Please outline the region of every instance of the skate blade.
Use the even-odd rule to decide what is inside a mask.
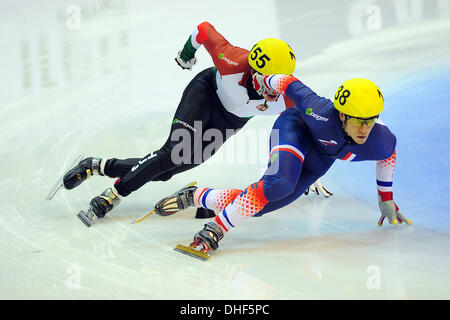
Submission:
[[[141,217],[132,222],[131,224],[136,224],[141,222],[148,217],[153,214],[157,212],[155,211],[157,210],[153,209],[152,210]],[[183,187],[181,190],[188,187],[194,186],[198,183],[195,181],[194,181],[189,184]]]
[[[90,227],[95,224],[95,222],[85,211],[81,210],[78,214],[77,217],[88,227]]]
[[[195,249],[195,248],[189,246],[189,247],[179,244],[173,249],[176,251],[198,259],[203,261],[207,261],[211,256],[208,254]]]
[[[45,200],[51,200],[57,192],[59,189],[63,188],[63,184],[62,182],[63,178],[62,176],[52,188],[48,195],[46,196]]]
[[[184,187],[182,189],[193,186],[197,185],[197,183],[198,182],[194,181]]]
[[[79,155],[75,160],[75,161],[71,163],[70,167],[66,170],[65,171],[63,175],[58,179],[55,185],[54,185],[45,199],[46,200],[51,200],[55,195],[61,188],[64,188],[63,179],[66,173],[77,165],[84,157],[83,155]]]
[[[132,224],[135,224],[139,223],[145,219],[149,216],[157,212],[156,211],[154,208],[153,210],[152,210],[141,217],[132,222]]]

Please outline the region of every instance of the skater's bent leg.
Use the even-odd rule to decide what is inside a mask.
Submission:
[[[137,158],[119,159],[113,158],[105,161],[103,172],[106,176],[113,178],[122,177],[128,173],[141,159],[142,158]]]
[[[304,161],[312,151],[310,147],[311,143],[309,133],[304,129],[282,115],[277,120],[271,133],[269,162],[267,170],[261,180],[251,185],[231,202],[216,218],[216,222],[223,226],[228,230],[236,226],[248,218],[255,215],[271,202],[275,202],[286,197],[295,192],[299,180],[303,169]]]
[[[296,186],[302,169],[302,159],[288,151],[274,148],[272,153],[277,155],[271,162],[265,174],[261,180],[249,186],[243,191],[236,189],[231,189],[217,190],[205,188],[198,188],[194,196],[194,203],[198,206],[214,210],[221,213],[214,220],[219,224],[227,231],[241,223],[244,220],[260,212],[269,202],[278,200],[294,192]]]
[[[292,168],[292,170],[283,170],[277,169],[277,174],[270,174],[270,166],[261,180],[249,186],[242,192],[238,195],[216,216],[215,221],[227,231],[235,227],[247,219],[257,214],[271,202],[277,201],[293,193],[302,169],[302,163],[299,159],[295,160],[291,154],[287,153],[281,152],[276,161],[281,160],[284,168]]]
[[[184,91],[173,120],[169,137],[163,147],[159,150],[154,152],[139,160],[131,169],[131,170],[118,181],[115,186],[121,196],[126,196],[138,189],[148,182],[154,179],[159,180],[167,180],[171,177],[170,173],[164,174],[169,171],[173,173],[190,169],[194,165],[203,162],[202,157],[194,157],[196,151],[202,153],[202,136],[201,132],[208,126],[212,116],[211,112],[212,108],[211,104],[217,103],[218,99],[213,87],[213,71],[208,69],[199,73],[188,85]]]
[[[221,189],[197,188],[194,197],[194,203],[197,207],[201,207],[213,210],[220,213],[230,226],[235,226],[228,217],[227,210],[232,217],[237,213],[243,218],[247,218],[256,214],[270,201],[275,201],[286,196],[294,191],[302,168],[302,162],[295,156],[288,152],[273,151],[278,153],[276,159],[270,163],[266,173],[260,181],[249,186],[243,191],[239,189]],[[278,166],[282,163],[282,169]],[[278,169],[274,170],[275,166]]]
[[[152,179],[151,181],[167,181],[169,180],[175,175],[191,169],[199,165],[197,164],[183,164],[185,165],[175,167],[175,168],[169,170],[164,172],[157,176]]]
[[[164,147],[157,151],[152,153],[141,159],[131,169],[127,174],[117,180],[115,184],[115,187],[121,196],[127,196],[132,192],[138,189],[155,177],[176,166],[171,159],[171,148],[166,144]]]
[[[143,158],[115,159],[117,158],[108,159],[105,164],[103,172],[106,176],[113,178],[123,177],[131,171],[133,167],[139,165],[139,162],[156,153],[157,152],[152,152],[152,153]],[[151,181],[168,181],[173,176],[177,174],[191,169],[199,165],[197,164],[186,164],[181,166],[175,167],[164,172],[152,178]]]
[[[286,196],[273,200],[269,200],[271,193],[280,194],[279,190],[272,189],[281,186],[273,183],[269,189],[266,183],[267,176],[265,176],[258,182],[250,186],[229,203],[229,204],[220,214],[216,216],[215,221],[223,227],[227,231],[235,227],[250,217],[260,216],[264,214],[286,206],[299,198],[310,185],[324,174],[331,166],[334,161],[333,159],[316,159],[316,152],[310,152],[305,160],[300,176],[292,192],[286,194]],[[311,161],[308,161],[311,154]],[[313,166],[313,170],[309,169]]]
[[[216,212],[222,212],[238,195],[242,193],[242,190],[238,189],[219,189],[201,188],[197,188],[194,194],[194,202],[195,206],[199,208],[203,208],[213,210]]]
[[[334,159],[324,158],[320,158],[315,152],[311,152],[305,160],[302,172],[293,192],[285,197],[278,200],[269,202],[261,211],[254,215],[254,217],[258,217],[286,206],[294,201],[304,194],[305,190],[313,183],[318,179],[324,175],[334,162]]]
[[[265,174],[261,180],[251,185],[244,191],[237,189],[221,189],[197,188],[194,197],[194,202],[197,207],[201,207],[219,212],[223,212],[228,207],[231,202],[240,200],[247,201],[251,204],[264,203],[277,200],[293,192],[298,180],[302,167],[303,158],[299,159],[300,156],[285,148],[277,148],[278,144],[272,148],[271,159]],[[257,212],[252,209],[251,214],[245,210],[237,210],[247,217],[257,213],[261,209],[258,204]]]

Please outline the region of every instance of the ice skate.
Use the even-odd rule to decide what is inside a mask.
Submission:
[[[162,216],[166,216],[174,214],[180,210],[184,210],[191,206],[194,206],[194,201],[193,199],[195,190],[197,189],[196,182],[192,182],[178,191],[171,195],[161,200],[155,205],[155,209],[156,213]]]
[[[89,208],[89,209],[85,211],[83,210],[80,211],[77,216],[84,224],[88,227],[92,226],[97,218],[90,207]]]
[[[88,227],[92,226],[98,218],[102,218],[110,211],[121,202],[118,194],[112,187],[106,189],[102,194],[92,199],[89,205],[89,209],[85,211],[80,211],[77,217]]]
[[[46,198],[46,200],[51,200],[55,195],[61,188],[64,188],[64,185],[63,180],[68,171],[69,171],[74,167],[78,165],[83,158],[83,155],[79,155],[71,164],[69,167],[65,172],[57,181],[50,191]]]
[[[74,168],[70,170],[64,175],[63,180],[64,188],[68,190],[73,189],[78,186],[84,181],[91,177],[93,175],[103,175],[100,170],[100,164],[101,158],[88,157],[79,162]]]
[[[175,251],[179,252],[204,261],[210,258],[209,252],[218,248],[219,241],[223,238],[224,234],[223,230],[214,222],[210,222],[205,224],[204,228],[200,231],[194,236],[194,240],[188,247],[180,244],[176,246]],[[200,250],[197,248],[201,246]]]
[[[63,188],[69,190],[73,189],[79,185],[84,181],[93,175],[103,175],[100,170],[100,158],[95,158],[91,157],[85,158],[81,155],[79,155],[66,171],[64,175],[59,178],[56,183],[52,188],[46,198],[46,200],[51,200],[55,195],[59,189]]]
[[[190,206],[194,206],[193,199],[193,195],[197,187],[195,186],[198,182],[194,181],[184,187],[172,195],[162,199],[156,204],[154,209],[145,214],[141,217],[133,221],[132,224],[136,224],[141,222],[149,216],[157,212],[159,215],[166,216],[173,214]]]

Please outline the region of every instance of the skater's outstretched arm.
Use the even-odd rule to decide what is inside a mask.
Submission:
[[[254,86],[260,88],[259,90],[273,90],[288,97],[295,105],[295,108],[299,109],[301,114],[305,120],[309,119],[303,116],[309,114],[305,111],[312,105],[316,105],[316,108],[322,105],[325,105],[331,101],[318,95],[311,89],[300,81],[299,79],[292,75],[285,75],[281,74],[266,76],[257,73],[253,75],[253,80]]]
[[[230,73],[245,72],[248,67],[247,59],[249,51],[247,50],[230,44],[227,39],[218,32],[213,25],[205,21],[198,25],[194,30],[175,59],[182,68],[191,70],[197,60],[195,56],[196,51],[203,45],[211,56],[211,57],[215,66],[220,72],[223,75]]]
[[[387,159],[381,161],[377,161],[376,166],[376,176],[377,180],[378,197],[379,207],[381,212],[381,216],[377,224],[381,227],[386,217],[389,223],[395,225],[404,222],[409,225],[412,224],[412,221],[403,216],[400,211],[393,199],[393,190],[392,192],[394,170],[396,162],[396,151]]]

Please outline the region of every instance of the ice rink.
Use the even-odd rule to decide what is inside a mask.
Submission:
[[[0,299],[276,299],[450,299],[450,139],[448,121],[450,117],[450,0],[274,1],[167,1],[98,0],[44,1],[1,0],[0,5],[0,119]],[[142,157],[160,147],[167,138],[171,121],[183,90],[194,75],[213,64],[204,47],[197,51],[198,62],[192,71],[182,70],[173,60],[195,27],[207,20],[234,45],[249,49],[259,39],[274,37],[288,41],[298,57],[295,75],[322,96],[332,97],[339,84],[352,77],[367,77],[381,86],[386,102],[381,118],[397,136],[397,163],[394,180],[394,198],[404,215],[413,220],[412,226],[386,224],[378,228],[379,212],[376,193],[375,162],[349,163],[338,160],[321,182],[335,194],[329,199],[313,195],[303,196],[285,208],[258,218],[253,218],[227,234],[207,263],[172,251],[178,243],[188,244],[206,221],[194,218],[195,209],[168,217],[152,216],[136,226],[130,223],[153,207],[156,201],[194,180],[201,186],[243,188],[259,179],[265,167],[268,145],[267,136],[277,116],[254,117],[239,134],[231,138],[215,156],[197,168],[178,175],[167,182],[151,182],[122,201],[115,210],[92,228],[85,227],[75,215],[115,180],[95,176],[73,191],[60,190],[52,201],[44,200],[52,185],[78,154],[108,158]],[[237,148],[251,145],[249,137],[258,134],[258,156],[256,160]]]

